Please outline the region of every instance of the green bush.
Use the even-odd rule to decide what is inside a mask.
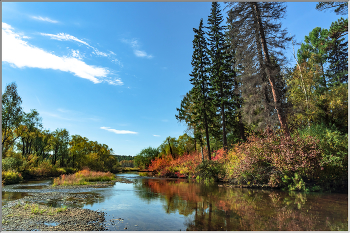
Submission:
[[[220,163],[216,161],[206,160],[205,160],[196,167],[196,171],[198,175],[201,179],[213,179],[214,181],[218,181],[219,179],[225,175],[225,170],[223,164]]]
[[[74,173],[78,171],[78,169],[70,167],[67,167],[65,168],[66,174],[70,174]]]
[[[136,155],[134,159],[134,163],[135,167],[138,167],[144,169],[147,167],[148,167],[152,160],[159,156],[159,150],[156,148],[149,147],[144,149],[140,152],[140,153]]]
[[[320,163],[322,170],[320,174],[320,179],[327,181],[333,180],[346,179],[348,175],[348,134],[343,134],[339,131],[333,126],[329,127],[323,124],[316,124],[298,131],[298,134],[303,138],[310,136],[317,138],[320,142],[318,144],[322,152],[322,158]]]
[[[18,170],[21,165],[22,165],[22,161],[18,158],[12,157],[7,157],[3,159],[2,160],[2,171],[14,170]]]
[[[296,173],[295,172],[294,177],[289,177],[286,175],[282,178],[282,182],[285,184],[286,188],[283,188],[291,191],[307,191],[305,183],[301,176]]]
[[[18,183],[23,180],[22,175],[18,172],[14,170],[10,170],[6,171],[2,171],[2,183],[5,184],[11,184]]]

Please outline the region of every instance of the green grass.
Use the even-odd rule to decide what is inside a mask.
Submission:
[[[66,186],[69,185],[84,185],[91,184],[91,182],[101,181],[105,181],[116,180],[115,175],[109,172],[99,172],[91,171],[87,169],[78,172],[74,174],[68,175],[62,175],[58,178],[54,179],[54,183],[53,186],[60,185]]]
[[[139,172],[139,176],[145,176],[143,177],[148,176],[148,172]]]
[[[65,211],[67,208],[67,206],[63,206],[62,208],[58,208],[56,211],[56,213]]]
[[[37,205],[31,208],[31,213],[36,214],[39,212],[39,206],[37,203]]]

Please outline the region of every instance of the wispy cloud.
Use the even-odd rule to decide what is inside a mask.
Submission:
[[[124,39],[120,40],[124,43],[129,44],[132,48],[135,55],[135,56],[140,57],[153,58],[153,55],[147,54],[146,52],[139,49],[140,46],[138,40],[134,39],[130,40]]]
[[[88,43],[73,36],[65,33],[53,34],[44,33],[40,33],[41,35],[50,37],[51,39],[63,41],[74,41],[87,45],[89,47],[94,48],[88,44]]]
[[[7,62],[19,68],[30,67],[30,68],[53,69],[72,73],[78,77],[90,80],[94,83],[106,82],[113,85],[121,85],[123,84],[119,78],[115,79],[108,77],[110,71],[106,68],[89,65],[75,57],[63,57],[57,56],[40,48],[31,45],[23,40],[23,36],[14,32],[14,29],[9,25],[3,22],[2,25],[2,61]],[[71,37],[72,39],[76,37]]]
[[[160,137],[160,135],[152,135],[155,137]]]
[[[41,112],[41,114],[56,118],[63,120],[70,121],[77,121],[75,120],[70,118],[66,118],[54,113],[46,112]]]
[[[111,85],[123,85],[124,83],[120,80],[122,79],[115,79],[113,80],[105,80],[105,82],[109,83]]]
[[[39,104],[41,105],[41,103],[37,96],[35,96]]]
[[[118,134],[139,134],[136,132],[125,130],[120,130],[112,129],[109,127],[100,127],[100,129],[102,129]]]
[[[123,65],[118,59],[115,59],[111,61],[117,64],[122,67],[123,67]]]
[[[77,38],[76,37],[65,33],[53,34],[44,33],[40,33],[41,35],[50,37],[52,39],[62,41],[75,41],[79,43],[83,44],[93,49],[94,50],[92,53],[98,56],[108,57],[110,55],[106,53],[100,51],[96,48],[87,43],[87,42]]]
[[[70,113],[73,111],[69,110],[68,110],[60,108],[56,110],[60,111],[59,112],[66,113]]]
[[[58,23],[58,21],[54,20],[51,19],[47,17],[35,16],[31,16],[31,18],[42,21],[53,23]]]
[[[81,54],[79,50],[75,50],[74,49],[70,50],[72,51],[72,57],[74,57],[80,60],[82,60],[84,56]]]
[[[95,122],[101,121],[98,117],[94,116],[87,116],[83,113],[78,111],[65,109],[63,108],[58,108],[57,111],[59,112],[42,112],[42,114],[48,116],[63,120],[67,121],[80,122],[96,121]]]

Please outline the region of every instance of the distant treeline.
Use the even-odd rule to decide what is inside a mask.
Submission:
[[[122,160],[127,160],[127,161],[135,159],[134,158],[134,156],[128,155],[113,155],[117,158],[118,162],[124,161]]]

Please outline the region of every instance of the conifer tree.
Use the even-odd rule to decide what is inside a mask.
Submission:
[[[208,70],[209,60],[207,52],[207,43],[205,37],[204,38],[205,33],[203,30],[203,19],[201,19],[200,24],[198,29],[193,29],[195,33],[195,37],[193,41],[193,48],[194,50],[191,63],[193,68],[190,81],[193,86],[191,92],[193,104],[193,112],[195,113],[192,122],[194,122],[199,130],[203,129],[205,133],[207,147],[209,160],[211,160],[211,156],[209,132],[209,125],[213,125],[213,119],[215,119],[215,112],[213,108],[213,104],[210,95],[210,85],[209,81]]]
[[[286,36],[287,32],[281,29],[281,24],[277,22],[284,17],[286,7],[284,3],[276,2],[232,2],[227,5],[231,8],[229,11],[229,22],[231,25],[231,34],[235,36],[235,45],[240,59],[239,63],[244,64],[246,82],[244,86],[246,107],[255,113],[248,116],[262,115],[258,120],[265,123],[265,127],[269,128],[271,116],[278,118],[281,127],[284,131],[286,135],[290,135],[286,120],[286,113],[284,108],[282,107],[281,98],[278,94],[276,83],[277,73],[276,66],[272,63],[271,56],[274,56],[277,64],[282,65],[285,60],[282,50],[285,49],[286,43],[292,39]],[[260,93],[257,97],[255,93]]]
[[[339,18],[337,22],[333,22],[329,30],[329,34],[328,34],[330,41],[327,43],[329,55],[328,56],[328,61],[330,64],[329,69],[327,75],[330,80],[332,84],[330,85],[338,85],[341,83],[348,83],[348,42],[349,41],[345,40],[348,33],[348,19]]]
[[[216,107],[221,119],[222,138],[224,150],[227,150],[227,117],[228,115],[232,116],[234,107],[233,96],[234,98],[233,88],[235,75],[232,64],[232,57],[229,51],[229,45],[225,39],[225,30],[227,27],[222,25],[223,19],[220,8],[219,3],[213,2],[212,4],[211,13],[208,18],[207,34],[208,34],[210,63],[209,71],[210,77],[210,82],[212,89],[211,93]]]
[[[348,2],[320,2],[316,5],[316,9],[320,11],[322,11],[328,9],[333,9],[336,14],[339,15],[339,14],[346,15],[348,14]]]

